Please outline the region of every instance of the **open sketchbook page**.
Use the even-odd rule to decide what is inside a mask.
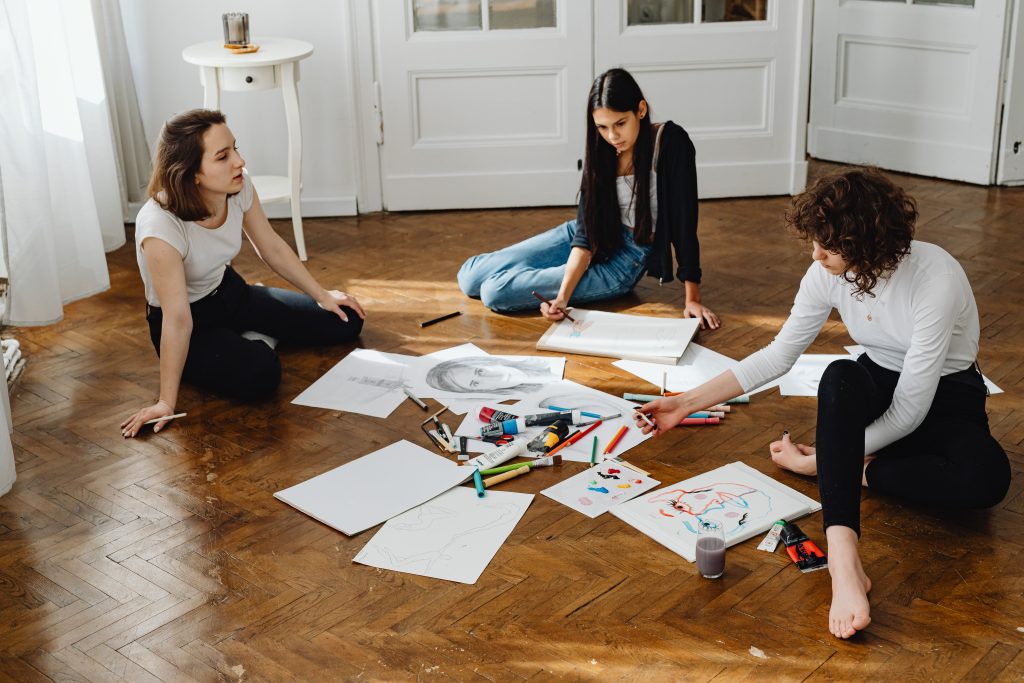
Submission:
[[[403,440],[279,492],[273,496],[319,521],[348,535],[353,535],[382,522],[467,480],[466,469],[413,443]]]
[[[477,496],[475,489],[468,487],[457,487],[388,521],[355,557],[355,562],[380,568],[470,584],[474,584],[522,517],[533,499],[533,494],[488,490],[483,499]]]
[[[740,462],[735,462],[647,494],[612,508],[611,513],[688,560],[694,562],[697,531],[702,520],[717,521],[725,528],[727,547],[765,532],[778,519],[792,521],[821,507],[816,501]]]
[[[536,345],[539,350],[557,351],[673,364],[680,358],[699,327],[699,319],[662,318],[587,310],[574,308],[572,312],[575,322],[565,319],[554,324],[546,331]]]

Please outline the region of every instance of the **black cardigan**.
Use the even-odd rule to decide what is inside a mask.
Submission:
[[[699,246],[697,235],[698,213],[695,149],[686,131],[671,121],[666,121],[661,136],[661,149],[656,170],[658,207],[653,243],[647,259],[646,271],[649,276],[658,278],[661,283],[673,281],[672,258],[670,244],[674,247],[678,268],[676,275],[680,280],[700,283],[701,277]],[[583,218],[582,192],[577,214],[577,230],[570,246],[591,249]],[[594,254],[594,261],[601,262],[608,260],[611,254]]]

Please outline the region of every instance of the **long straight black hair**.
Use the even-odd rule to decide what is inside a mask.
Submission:
[[[599,75],[593,83],[588,96],[586,149],[581,188],[583,195],[583,219],[591,247],[606,254],[622,246],[621,222],[616,189],[618,166],[616,150],[602,138],[592,117],[592,111],[605,108],[618,112],[639,114],[640,103],[644,98],[639,86],[629,72],[620,68],[613,68]],[[641,118],[638,137],[632,149],[634,179],[632,200],[635,211],[634,239],[641,245],[653,242],[653,230],[650,202],[650,173],[653,154],[653,142],[650,107],[648,102],[647,116]]]

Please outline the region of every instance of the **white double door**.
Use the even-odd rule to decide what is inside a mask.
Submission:
[[[700,197],[743,196],[798,192],[805,184],[806,104],[810,48],[809,4],[803,0],[750,0],[738,3],[684,0],[403,0],[373,0],[377,88],[383,127],[379,150],[384,208],[394,210],[559,205],[576,203],[586,127],[588,89],[595,75],[613,66],[624,66],[636,76],[658,120],[673,120],[689,131],[697,149]],[[748,6],[753,14],[731,16],[725,5]]]
[[[877,165],[888,169],[984,184],[994,182],[1001,105],[1004,40],[1008,9],[1007,0],[832,0],[816,2],[814,22],[814,58],[809,139],[810,155],[823,159]]]

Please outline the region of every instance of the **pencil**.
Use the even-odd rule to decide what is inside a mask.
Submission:
[[[553,455],[562,449],[575,443],[602,424],[601,420],[597,420],[585,430],[579,431],[567,438],[562,442],[554,447],[547,455]]]
[[[409,389],[403,387],[402,390],[407,396],[411,400],[424,411],[428,410],[428,406],[420,399],[413,394]]]
[[[187,413],[184,412],[170,415],[149,420],[143,423],[143,425],[147,425],[178,418],[183,417],[187,415]]]
[[[633,409],[635,412],[645,423],[654,428],[657,429],[657,425],[645,414],[641,411],[639,407],[634,407]]]
[[[535,290],[530,293],[536,298],[542,302],[548,304],[550,307],[551,302],[546,299],[539,294]],[[566,319],[574,323],[577,321],[571,317],[567,311],[563,309],[562,311]]]
[[[618,431],[603,451],[603,454],[607,455],[611,453],[628,430],[628,426],[623,424]]]
[[[461,311],[456,311],[419,323],[419,327],[423,328],[448,319],[461,315]]]

